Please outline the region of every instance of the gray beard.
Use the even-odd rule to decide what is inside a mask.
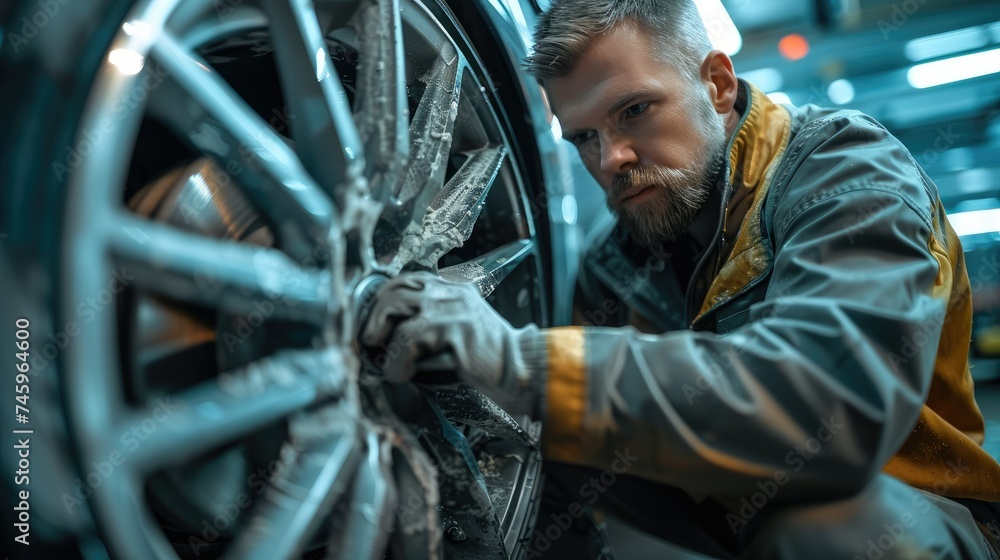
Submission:
[[[718,126],[706,131],[708,150],[704,158],[693,166],[682,169],[672,169],[658,166],[634,168],[614,179],[612,187],[607,193],[607,203],[612,213],[618,217],[619,225],[625,229],[637,243],[646,247],[654,247],[676,239],[686,232],[714,186],[715,179],[724,162],[725,134],[720,122],[716,121]],[[652,197],[642,203],[631,206],[622,205],[619,201],[622,193],[641,187],[655,188]]]

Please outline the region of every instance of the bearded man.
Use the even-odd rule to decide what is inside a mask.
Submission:
[[[858,112],[778,105],[736,75],[730,58],[711,46],[695,6],[689,0],[555,0],[539,22],[527,70],[539,79],[565,134],[604,191],[617,223],[588,249],[575,300],[580,327],[514,329],[468,286],[446,282],[422,273],[388,281],[363,335],[372,346],[395,335],[410,351],[384,370],[389,380],[409,381],[420,357],[448,350],[455,355],[459,377],[513,412],[544,418],[543,447],[553,499],[541,516],[529,557],[593,557],[606,553],[577,538],[594,507],[686,548],[719,558],[997,558],[1000,547],[1000,464],[983,450],[984,422],[974,398],[968,360],[971,325],[970,289],[960,241],[948,223],[936,187],[901,144],[876,121]]]

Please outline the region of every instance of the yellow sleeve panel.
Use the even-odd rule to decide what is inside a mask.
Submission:
[[[982,447],[928,407],[924,405],[918,422],[911,435],[900,450],[884,467],[884,472],[899,478],[912,486],[940,495],[955,498],[968,498],[986,501],[1000,501],[1000,470],[996,461]]]
[[[903,446],[883,470],[914,486],[944,496],[1000,502],[1000,464],[981,447],[984,436],[984,420],[974,397],[973,382],[967,360],[971,335],[972,310],[970,285],[960,241],[939,204],[933,232],[928,241],[929,249],[939,263],[939,271],[932,295],[946,303],[946,314],[940,327],[941,333],[931,387],[917,425]]]
[[[587,404],[587,380],[584,350],[584,331],[582,327],[562,327],[545,330],[548,358],[548,371],[545,420],[542,441],[542,451],[546,459],[578,464],[584,456],[584,441],[585,437],[583,425]]]
[[[935,231],[929,239],[929,247],[939,264],[938,280],[931,294],[946,303],[946,313],[943,321],[932,383],[926,404],[943,419],[963,432],[979,445],[984,440],[984,422],[974,397],[974,384],[969,368],[968,357],[972,326],[972,301],[970,284],[960,240],[943,214],[943,209],[939,205],[938,209],[943,227],[935,222]]]

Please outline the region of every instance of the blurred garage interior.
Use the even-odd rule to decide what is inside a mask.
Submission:
[[[938,186],[952,225],[960,236],[964,247],[967,266],[973,290],[974,314],[972,350],[973,376],[977,386],[976,390],[978,402],[986,418],[986,437],[985,446],[995,457],[1000,457],[1000,0],[695,0],[702,12],[714,41],[718,47],[731,55],[737,75],[754,83],[776,101],[795,105],[814,104],[822,106],[838,106],[847,109],[855,109],[871,115],[883,124],[908,147],[915,159],[926,171]],[[494,195],[486,200],[484,192],[479,193],[487,208],[473,238],[482,240],[475,243],[468,243],[462,251],[456,251],[456,255],[446,255],[442,261],[454,268],[472,260],[466,260],[493,250],[514,247],[517,251],[511,259],[512,265],[505,265],[507,256],[494,259],[498,272],[503,267],[503,275],[507,274],[521,262],[528,263],[511,276],[516,282],[507,284],[493,294],[491,302],[497,308],[496,301],[506,302],[511,313],[517,317],[511,321],[521,324],[544,316],[544,323],[556,325],[567,322],[570,314],[570,303],[567,298],[546,301],[543,289],[530,289],[540,287],[544,281],[553,294],[572,294],[571,283],[579,258],[579,252],[587,243],[587,234],[601,230],[601,224],[611,219],[604,204],[604,195],[586,172],[571,145],[562,139],[557,120],[551,123],[553,135],[549,136],[540,92],[517,83],[513,64],[505,65],[522,54],[519,50],[530,38],[530,30],[537,16],[535,11],[547,9],[548,0],[399,0],[407,9],[403,19],[410,18],[406,39],[407,57],[403,58],[403,48],[396,45],[400,62],[399,76],[405,80],[407,71],[411,73],[418,67],[431,78],[440,79],[431,72],[441,68],[430,64],[443,54],[452,56],[451,40],[469,35],[468,45],[463,40],[456,40],[454,48],[461,52],[475,52],[479,58],[468,56],[472,63],[456,91],[461,90],[463,106],[462,118],[469,130],[465,131],[465,142],[455,142],[465,150],[481,136],[501,147],[508,141],[511,147],[519,142],[528,147],[522,155],[515,151],[508,151],[506,157],[503,149],[497,149],[492,155],[497,157],[493,171],[499,182],[513,194],[505,199],[505,189],[493,188]],[[111,26],[119,26],[125,15],[127,7],[133,2],[102,0],[81,1],[58,0],[62,16],[52,17],[53,25],[41,30],[39,40],[29,42],[20,36],[17,41],[24,41],[24,51],[37,58],[23,57],[17,60],[18,66],[10,66],[22,76],[33,76],[35,65],[39,74],[46,72],[71,74],[84,71],[70,69],[76,56],[93,61],[91,72],[96,70],[107,44],[93,45],[86,41],[98,41],[92,38],[93,33],[81,31],[87,29],[100,30],[104,38],[109,40],[113,33],[119,33]],[[257,57],[265,50],[259,48],[270,40],[266,35],[254,35],[256,28],[250,28],[253,32],[230,45],[220,51],[204,52],[206,65],[201,67],[206,70],[221,71],[223,78],[229,79],[234,90],[247,97],[253,97],[252,108],[262,115],[260,130],[265,130],[279,140],[286,131],[287,120],[275,122],[274,118],[282,118],[286,111],[274,111],[284,106],[279,102],[284,98],[277,85],[281,77],[277,72],[280,65],[269,58],[273,53],[266,51],[267,56]],[[67,277],[61,277],[40,266],[31,274],[20,275],[13,266],[4,268],[8,262],[7,255],[15,255],[15,250],[34,246],[36,236],[29,235],[35,228],[42,229],[42,220],[36,220],[31,212],[36,210],[23,211],[12,204],[6,208],[0,207],[0,242],[4,243],[0,250],[0,287],[4,288],[4,311],[10,310],[27,315],[32,312],[33,321],[38,317],[38,332],[43,333],[45,313],[28,307],[29,296],[37,294],[50,295],[57,292],[61,281],[71,287],[75,280],[62,270],[57,271]],[[191,123],[181,123],[177,129],[184,134],[175,134],[157,122],[153,127],[147,121],[139,133],[145,141],[154,136],[156,140],[137,145],[134,155],[130,156],[131,148],[115,155],[131,172],[127,194],[131,194],[148,184],[156,186],[159,177],[169,170],[171,174],[167,178],[172,180],[174,170],[171,166],[182,160],[188,164],[179,154],[188,155],[186,151],[193,146],[207,153],[204,146],[210,146],[216,138],[209,134],[186,134],[191,131],[185,128]],[[38,153],[52,154],[60,162],[71,147],[65,143],[75,138],[75,132],[69,129],[77,125],[70,119],[79,117],[88,92],[80,88],[67,93],[71,88],[65,84],[80,86],[77,82],[41,79],[36,80],[51,89],[43,90],[52,97],[51,107],[45,107],[38,113],[37,122],[31,122],[24,131],[14,126],[10,126],[17,134],[10,134],[6,147],[38,143]],[[202,307],[210,307],[213,302],[203,294],[197,293],[192,297],[199,305],[190,305],[197,312],[190,315],[200,320],[208,316],[207,328],[173,309],[167,309],[162,317],[156,316],[161,322],[150,321],[153,326],[166,325],[172,329],[150,330],[144,334],[160,336],[167,342],[158,348],[152,345],[154,350],[174,352],[179,348],[188,354],[184,359],[193,362],[212,362],[212,367],[217,366],[213,361],[218,350],[216,336],[224,328],[231,328],[235,323],[236,315],[227,316],[202,313]],[[66,542],[58,542],[54,544],[79,549],[88,560],[108,558],[108,553],[99,539],[113,541],[109,538],[119,520],[125,527],[130,520],[123,513],[121,517],[114,517],[121,512],[106,507],[103,517],[90,526],[84,516],[74,517],[66,515],[59,518],[66,526],[59,526],[65,533],[52,533],[60,538],[66,538]],[[49,442],[51,449],[40,449],[36,455],[41,472],[42,458],[59,457],[63,462],[52,460],[46,465],[61,477],[59,484],[52,484],[49,507],[61,515],[65,502],[60,501],[60,492],[65,492],[62,486],[70,486],[69,482],[78,469],[85,475],[92,457],[74,459],[80,464],[69,462],[69,458],[86,447],[85,438],[79,434],[86,434],[79,425],[68,423],[65,431],[74,437],[63,440],[54,438]],[[674,559],[679,560],[698,558],[618,522],[613,519],[607,519],[607,530],[615,556],[618,560]],[[53,193],[60,193],[64,185],[61,176],[52,173],[56,159],[50,167],[49,159],[25,157],[26,164],[12,157],[13,150],[5,152],[0,149],[0,155],[10,159],[0,160],[0,177],[14,177],[18,182],[23,201],[29,200],[29,195],[42,199],[46,187]],[[243,462],[232,456],[221,454],[213,459],[217,464],[208,467],[220,466],[217,473],[209,469],[184,471],[178,469],[170,472],[170,479],[156,499],[177,498],[181,492],[173,492],[176,488],[222,487],[218,480],[234,482],[233,488],[222,488],[235,492],[240,490],[238,477],[224,478],[212,478],[233,466],[232,472],[242,472]],[[24,29],[21,18],[22,14],[30,15],[39,13],[41,3],[37,0],[12,1],[0,0],[0,58],[0,62],[17,59],[10,54],[11,46],[20,47],[21,43],[16,43],[14,35]],[[373,83],[353,82],[354,77],[362,76],[358,71],[358,55],[378,56],[373,49],[362,49],[369,46],[360,41],[360,47],[354,44],[357,38],[353,33],[337,35],[336,39],[341,46],[358,48],[342,48],[325,58],[317,57],[348,74],[352,80],[344,81],[353,99],[354,91],[365,92],[365,88]],[[449,93],[441,89],[443,93],[419,83],[423,79],[410,74],[408,82],[399,84],[397,109],[403,108],[402,116],[408,110],[413,114],[425,98],[434,101],[434,95],[444,96]],[[540,208],[523,208],[519,205],[529,200],[529,194],[539,194],[540,198],[532,198],[531,203],[546,200],[551,238],[543,236],[536,237],[534,230],[528,227],[525,215]],[[10,79],[5,83],[4,71],[9,70],[0,64],[0,100],[18,99],[27,107],[36,90]],[[246,11],[243,0],[202,0],[188,3],[214,7],[213,13],[218,12],[217,23],[232,24],[236,19],[227,20],[231,13],[239,14]],[[194,378],[176,381],[173,368],[160,368],[162,374],[157,380],[161,386],[153,384],[154,388],[185,389],[204,379]],[[31,118],[31,114],[13,102],[0,108],[8,113],[12,123],[18,123]],[[152,86],[149,91],[142,90],[143,99],[149,93],[151,98],[162,96],[168,100],[187,99],[172,89],[169,84],[155,93],[150,93],[159,86]],[[118,495],[109,490],[111,482],[118,483],[119,476],[106,483],[99,481],[105,488],[97,490],[124,504],[131,503],[132,497],[126,494]],[[44,502],[40,497],[45,490],[39,487],[33,512],[38,527],[42,525]],[[116,3],[121,4],[115,8],[110,15],[93,14],[86,12],[90,5],[112,5]],[[556,166],[551,164],[558,159],[559,167],[570,171],[571,175],[557,177],[546,175],[539,170]],[[201,191],[208,192],[207,183],[203,182],[204,190],[190,189],[202,204],[199,210],[204,209],[211,197]],[[377,3],[365,0],[345,1],[325,3],[337,7],[358,5],[373,6]],[[449,177],[460,165],[463,169],[467,161],[464,155],[460,158],[451,153]],[[141,57],[137,61],[133,58],[118,62],[122,67],[137,66],[130,75],[141,71],[143,62]],[[193,521],[196,530],[201,530],[200,522],[204,511],[192,509],[195,513],[186,516],[184,521]],[[16,189],[4,183],[0,188],[0,201],[18,200],[16,196],[5,197]],[[300,334],[295,331],[288,339],[279,341],[295,348],[305,344],[296,338]],[[33,402],[41,404],[44,389],[37,385],[32,387]],[[80,412],[81,416],[94,412],[91,416],[100,417],[103,411],[88,401],[86,405],[96,410]],[[144,307],[137,305],[130,311],[143,310],[151,315],[151,304],[145,300],[140,300]],[[506,116],[506,111],[512,114],[524,112],[523,118],[498,119],[494,113]],[[201,100],[210,107],[217,98],[214,94],[205,94]],[[6,340],[11,338],[4,329],[11,326],[4,316],[5,323],[0,326],[0,333]],[[137,131],[141,116],[130,111],[125,111],[134,122]],[[523,488],[535,479],[520,476],[516,481]],[[224,270],[226,262],[217,263],[212,259],[205,259],[195,264],[207,262]],[[78,43],[90,45],[90,49],[69,49],[65,46]],[[65,395],[52,379],[51,395]],[[452,134],[427,135],[428,143],[431,137],[440,142],[442,137],[447,137],[449,143]],[[276,450],[269,447],[260,451],[261,456],[270,458]],[[53,420],[51,429],[63,436],[62,425]],[[236,140],[226,139],[222,146],[226,149],[236,147]],[[257,88],[261,75],[266,76],[263,81],[275,82],[266,87]],[[192,491],[193,496],[184,495],[179,497],[186,499],[191,498],[192,503],[203,497]],[[78,542],[69,542],[69,534],[87,536]],[[7,456],[0,452],[0,465],[14,457],[7,451]],[[95,448],[94,453],[99,459],[107,454],[104,448]],[[15,287],[7,291],[7,279],[17,280]],[[54,319],[48,327],[52,332],[56,332],[59,325]],[[211,402],[206,401],[204,409],[214,414],[218,411],[210,406]],[[106,25],[88,21],[102,17],[108,20]],[[537,193],[527,188],[541,185],[545,192]],[[301,6],[324,5],[318,2],[297,2]],[[437,16],[447,24],[447,28],[438,29]],[[523,524],[526,516],[519,515],[512,524]],[[7,14],[16,25],[3,26]],[[273,347],[268,345],[266,351],[271,352],[282,346],[276,342]],[[54,410],[66,403],[54,401],[50,409]],[[267,74],[258,74],[259,65],[266,66]],[[470,20],[479,23],[482,18],[481,26],[473,27],[467,24]],[[153,365],[159,364],[159,355],[149,359]],[[52,129],[65,128],[64,132],[50,132],[45,125]],[[173,138],[172,143],[161,144],[164,137]],[[103,521],[103,535],[98,535],[96,531]],[[142,345],[132,342],[135,348],[125,346],[126,350],[134,350]],[[298,69],[315,70],[309,65],[300,65]],[[327,162],[317,159],[313,163],[320,167]],[[61,262],[61,255],[48,259],[53,262]],[[431,418],[435,422],[446,423],[442,417]],[[537,147],[533,142],[525,141],[537,135]],[[155,392],[139,395],[143,398],[155,396]],[[315,80],[304,80],[305,85],[315,85]],[[431,6],[435,12],[424,10],[423,5]],[[530,171],[537,171],[537,177],[528,177]],[[371,112],[378,105],[372,105],[365,109]],[[104,317],[100,318],[111,324],[118,324]],[[285,143],[275,142],[278,147],[285,148]],[[39,345],[48,342],[39,336]],[[167,460],[171,453],[160,452]],[[225,102],[218,102],[219,106],[226,110]],[[544,241],[551,241],[552,249],[545,245]],[[206,444],[206,452],[216,450]],[[446,46],[439,53],[435,49],[442,45]],[[0,486],[0,492],[9,490],[6,486]],[[84,161],[79,168],[86,168],[88,162]],[[204,124],[192,117],[192,123]],[[253,20],[254,25],[264,25],[257,20]],[[21,251],[21,258],[31,251]],[[78,168],[73,170],[75,174],[82,175]],[[267,437],[284,435],[267,433]],[[21,225],[20,231],[10,225]],[[127,325],[128,321],[121,319],[120,324]],[[148,164],[149,169],[135,163]],[[539,224],[546,219],[543,212]],[[511,239],[516,239],[515,243],[505,244]],[[547,267],[543,259],[551,259]],[[168,181],[161,185],[165,187],[171,186]],[[542,311],[551,308],[551,315]],[[273,431],[274,426],[266,425],[267,429]],[[253,360],[260,357],[251,352]],[[63,32],[64,27],[75,33]],[[54,0],[45,5],[57,5]],[[51,241],[50,246],[57,247],[57,243]],[[303,141],[298,141],[300,146],[308,143]],[[405,122],[399,129],[406,130]],[[293,125],[291,133],[298,132]],[[36,160],[44,163],[34,166]],[[476,215],[483,207],[479,204]],[[62,375],[73,368],[67,367]],[[31,152],[18,151],[18,155]],[[88,331],[84,328],[84,335],[89,336]],[[292,114],[299,109],[293,106]],[[115,64],[109,56],[108,63]],[[247,90],[256,95],[246,95]],[[196,149],[191,153],[202,154]],[[130,74],[122,69],[122,75]],[[538,211],[533,219],[539,219]],[[470,201],[475,202],[477,197],[472,197]],[[358,294],[367,295],[359,289]],[[255,1],[246,3],[255,6]],[[112,101],[110,96],[103,101]],[[366,110],[357,110],[360,115]],[[101,151],[113,152],[110,148]],[[147,223],[136,221],[131,224]],[[211,34],[205,31],[205,38]],[[548,274],[553,277],[549,283]],[[102,347],[94,346],[100,352]],[[137,396],[136,402],[143,402]],[[115,550],[109,544],[108,550]],[[209,31],[220,32],[217,28]],[[135,340],[142,339],[136,334]],[[206,223],[216,223],[206,219]],[[186,508],[188,503],[181,501]],[[449,155],[447,148],[443,153]],[[407,99],[412,105],[406,105]],[[45,138],[44,143],[38,138]],[[571,181],[564,180],[571,176]],[[73,407],[66,406],[67,411]],[[386,161],[393,159],[387,156]],[[219,373],[212,370],[213,375]],[[0,493],[0,497],[8,497]],[[73,56],[67,56],[72,51]],[[531,148],[537,148],[534,153]],[[192,177],[202,177],[196,174]]]
[[[716,24],[715,45],[731,55],[737,75],[756,84],[776,101],[798,105],[838,106],[871,114],[908,147],[915,158],[937,184],[953,226],[961,237],[974,295],[974,331],[972,361],[978,402],[987,420],[985,447],[1000,457],[1000,177],[1000,3],[989,0],[722,0],[724,15],[715,1],[703,0],[698,5]],[[696,557],[673,550],[642,533],[610,520],[607,525],[617,558],[632,560]],[[596,188],[583,176],[577,178],[581,222],[606,219],[599,193],[588,196],[585,189]]]

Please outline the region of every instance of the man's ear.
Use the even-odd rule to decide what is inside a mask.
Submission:
[[[738,83],[731,60],[725,53],[719,50],[713,50],[705,58],[700,68],[700,79],[708,89],[710,99],[717,112],[724,115],[733,110],[738,95]]]

